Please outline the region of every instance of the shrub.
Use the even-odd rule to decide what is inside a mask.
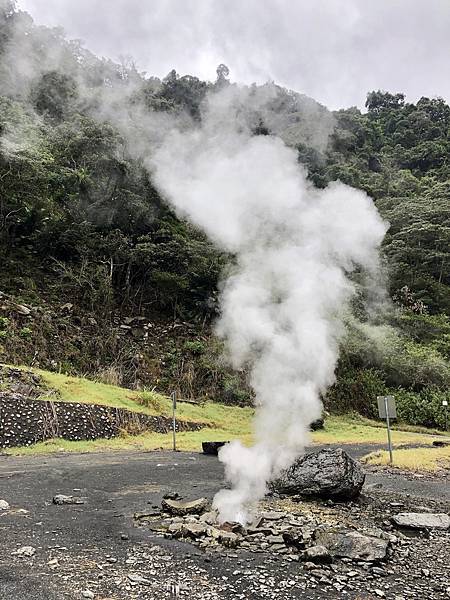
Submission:
[[[379,371],[374,369],[367,369],[355,370],[349,369],[339,372],[336,383],[329,389],[324,400],[325,407],[333,413],[345,413],[353,411],[357,411],[362,415],[374,418],[377,414],[377,396],[387,394],[387,388],[383,378],[383,374]]]
[[[167,407],[166,404],[163,399],[163,398],[152,392],[147,390],[144,390],[137,395],[136,400],[140,405],[144,406],[153,410],[158,414],[164,415],[167,411]]]
[[[442,401],[446,400],[450,403],[450,392],[438,390],[437,388],[427,388],[418,393],[413,392],[401,389],[397,389],[393,393],[396,399],[397,413],[399,421],[403,421],[413,425],[418,425],[433,428],[445,429],[445,407],[442,406]]]
[[[10,322],[10,320],[6,317],[0,317],[0,330],[4,330],[5,329],[9,326]]]
[[[117,366],[111,365],[99,370],[96,374],[95,379],[100,382],[106,384],[118,386],[122,385],[123,379],[123,373],[121,368]]]
[[[190,352],[195,355],[199,355],[203,354],[206,350],[205,344],[202,342],[198,340],[195,340],[191,341],[186,341],[183,346],[184,350]]]
[[[32,336],[33,332],[29,327],[24,327],[19,330],[19,336],[25,339],[29,339]]]
[[[251,404],[251,397],[249,392],[241,382],[238,376],[232,375],[224,376],[222,383],[223,393],[222,398],[225,403],[243,406]]]

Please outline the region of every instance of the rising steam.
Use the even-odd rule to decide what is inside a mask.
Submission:
[[[236,256],[234,268],[224,283],[221,295],[221,316],[217,325],[218,333],[225,341],[234,368],[248,367],[256,398],[255,445],[248,449],[235,440],[219,452],[232,488],[220,491],[213,500],[221,521],[249,521],[253,503],[265,494],[267,483],[301,454],[309,439],[309,425],[322,414],[321,395],[333,383],[344,316],[355,289],[348,276],[356,267],[362,267],[373,277],[378,271],[378,248],[387,229],[367,194],[337,182],[320,191],[311,185],[298,165],[296,152],[274,136],[253,136],[244,108],[252,98],[239,98],[235,87],[210,96],[199,127],[173,131],[148,161],[157,185],[181,216],[201,227],[219,246]]]

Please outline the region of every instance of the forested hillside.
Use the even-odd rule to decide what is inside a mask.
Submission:
[[[212,333],[221,273],[233,258],[219,253],[203,234],[175,215],[158,193],[142,160],[102,109],[101,99],[126,96],[129,106],[157,115],[173,114],[200,121],[204,96],[231,84],[227,66],[219,65],[214,83],[172,71],[162,80],[139,73],[130,61],[119,64],[97,58],[77,42],[67,41],[61,31],[35,26],[27,13],[17,13],[12,2],[2,2],[0,12],[0,361],[31,364],[135,386],[147,386],[166,391],[176,386],[184,396],[199,397],[206,395],[222,401],[242,404],[251,401],[244,373],[235,374],[222,362],[220,345]],[[277,86],[271,94],[269,113],[252,115],[255,135],[278,135],[298,151],[299,168],[307,168],[312,182],[320,188],[337,179],[367,192],[390,225],[383,247],[387,286],[394,306],[379,323],[361,329],[350,325],[338,371],[338,380],[324,402],[331,411],[357,410],[372,417],[376,395],[392,390],[397,396],[401,418],[412,423],[444,426],[442,400],[450,396],[450,213],[449,142],[450,108],[442,98],[424,98],[409,104],[402,93],[368,92],[365,112],[353,107],[332,113],[308,97]]]

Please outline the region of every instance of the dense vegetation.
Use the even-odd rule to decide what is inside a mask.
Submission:
[[[244,403],[250,400],[244,374],[233,374],[220,362],[220,348],[209,328],[217,311],[216,297],[220,274],[230,257],[222,256],[198,230],[176,217],[157,192],[145,167],[116,127],[101,115],[102,99],[126,92],[127,101],[147,113],[186,114],[195,121],[201,119],[201,104],[206,94],[230,84],[228,69],[220,64],[214,84],[172,72],[162,81],[139,74],[132,63],[117,64],[96,58],[78,43],[66,41],[61,31],[35,26],[28,14],[17,12],[12,2],[1,0],[0,7],[0,289],[5,295],[0,311],[0,360],[32,362],[70,372],[98,375],[113,365],[120,381],[129,385],[155,385],[164,390],[176,385],[189,396],[209,394],[224,401]],[[449,142],[450,108],[441,98],[422,98],[415,104],[406,101],[404,95],[375,91],[368,94],[365,113],[354,107],[332,113],[305,96],[278,87],[272,107],[280,117],[277,130],[260,119],[254,135],[277,133],[298,150],[299,164],[307,167],[310,179],[320,188],[337,179],[368,192],[391,225],[383,246],[389,291],[396,307],[379,327],[350,327],[338,370],[338,380],[325,402],[331,410],[356,410],[373,417],[375,395],[394,390],[402,418],[415,424],[444,425],[443,399],[449,397],[450,371],[450,218]],[[314,123],[316,119],[334,125],[327,145],[314,140]],[[17,302],[33,305],[32,315],[17,310]],[[148,335],[150,323],[158,324],[158,336]],[[145,332],[133,325],[137,321],[147,323]]]

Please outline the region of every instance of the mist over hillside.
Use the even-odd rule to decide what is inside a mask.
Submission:
[[[248,403],[251,395],[244,371],[235,373],[223,364],[220,343],[210,330],[219,312],[217,299],[224,274],[233,267],[235,255],[217,247],[197,228],[175,212],[157,186],[144,156],[158,146],[175,121],[180,130],[194,130],[204,123],[206,98],[236,89],[235,111],[242,126],[256,136],[278,136],[297,153],[299,171],[305,171],[310,185],[322,190],[337,180],[368,193],[390,226],[383,244],[386,279],[393,308],[375,327],[368,323],[362,295],[353,302],[353,313],[367,325],[364,331],[349,320],[336,382],[324,402],[334,411],[354,409],[372,416],[376,394],[395,390],[404,419],[421,424],[442,425],[439,408],[450,384],[450,223],[449,144],[450,108],[442,98],[422,98],[415,104],[406,102],[402,92],[369,91],[365,113],[354,107],[331,111],[307,96],[273,84],[239,86],[225,65],[219,65],[213,83],[172,71],[163,80],[139,73],[130,59],[118,64],[95,56],[78,42],[68,40],[61,30],[36,26],[28,14],[16,11],[12,2],[2,0],[0,7],[0,287],[0,359],[98,376],[113,366],[118,381],[130,386],[153,385],[165,391],[177,385],[183,394],[195,397],[207,394],[224,402]],[[16,308],[25,305],[29,315]]]

